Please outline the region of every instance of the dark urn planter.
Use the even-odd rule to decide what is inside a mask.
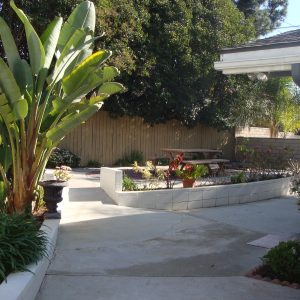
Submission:
[[[46,205],[47,211],[44,215],[45,219],[59,219],[61,218],[61,214],[57,210],[57,204],[63,200],[62,194],[64,186],[65,187],[67,187],[68,183],[63,181],[51,180],[47,181],[43,181],[39,184],[43,187],[44,191],[44,201]]]

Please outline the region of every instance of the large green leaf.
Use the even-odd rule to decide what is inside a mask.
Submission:
[[[33,75],[37,75],[44,65],[45,61],[45,53],[44,48],[39,37],[32,26],[24,12],[15,5],[14,1],[10,1],[10,4],[12,8],[16,13],[23,24],[24,24],[27,41],[29,53],[30,61],[32,69]]]
[[[86,32],[80,29],[79,29],[74,32],[74,33],[70,39],[65,46],[60,56],[55,65],[55,67],[53,73],[50,78],[50,82],[57,82],[63,78],[67,69],[85,47],[85,46],[90,46],[90,42],[86,45],[84,43]]]
[[[81,29],[88,29],[94,32],[95,26],[95,22],[96,18],[95,9],[93,2],[89,1],[85,1],[78,5],[75,9],[71,14],[63,26],[59,39],[57,47],[61,53],[64,47],[69,40],[73,35],[76,30]]]
[[[45,61],[44,68],[50,69],[49,68],[50,66],[54,55],[61,30],[63,19],[60,17],[56,17],[47,27],[43,34],[42,33],[41,39],[43,46],[45,50]]]
[[[1,145],[0,148],[0,163],[2,166],[5,172],[7,172],[10,167],[12,163],[12,154],[11,150],[8,145]],[[0,177],[1,179],[1,174]]]
[[[37,93],[41,93],[43,86],[48,75],[48,71],[51,65],[56,48],[61,29],[62,23],[63,21],[61,17],[57,17],[48,25],[41,38],[45,52],[45,62],[43,67],[39,72],[37,88]]]
[[[21,94],[25,95],[26,91],[30,94],[32,94],[33,88],[33,81],[32,72],[30,67],[26,60],[23,59],[16,62],[15,67],[16,71],[14,72],[14,76],[18,85],[20,89]]]
[[[13,70],[15,69],[15,64],[19,61],[21,60],[20,56],[13,37],[11,33],[10,29],[5,21],[0,17],[0,35],[7,59],[7,61],[12,71]]]
[[[0,116],[2,117],[6,124],[9,124],[14,122],[20,119],[24,119],[26,117],[28,110],[28,105],[26,100],[22,99],[14,103],[13,107],[12,108],[4,94],[0,94]]]
[[[1,57],[0,60],[0,89],[6,94],[1,97],[2,102],[0,105],[9,105],[14,117],[16,120],[25,118],[27,114],[28,109],[27,100],[23,99],[19,88],[15,79],[10,69],[5,63]],[[5,117],[2,115],[3,119]]]
[[[93,54],[88,57],[82,62],[67,76],[63,79],[62,86],[65,93],[68,94],[75,90],[79,88],[84,81],[90,76],[92,76],[95,71],[111,56],[111,51],[102,50]]]
[[[0,115],[6,124],[10,124],[14,122],[15,120],[15,116],[14,118],[13,112],[7,100],[7,99],[4,94],[0,94]]]
[[[69,117],[67,117],[59,122],[57,126],[51,129],[47,132],[46,136],[52,143],[56,143],[60,141],[62,139],[73,129],[80,124],[84,122],[88,119],[101,108],[102,104],[100,96],[99,99],[98,97],[99,103],[95,98],[91,98],[90,103],[87,107],[78,113],[77,114],[73,114]]]
[[[4,210],[5,206],[6,192],[7,194],[5,183],[2,181],[0,181],[0,211]],[[1,174],[0,177],[1,179]]]
[[[98,90],[98,94],[107,94],[112,95],[117,93],[124,92],[125,91],[125,87],[121,84],[116,82],[109,82],[102,84]]]
[[[93,38],[93,35],[87,33],[83,42],[84,47],[80,52],[79,54],[68,67],[65,72],[65,74],[69,74],[74,68],[86,58],[91,55],[92,55],[94,46],[94,41],[99,37]]]

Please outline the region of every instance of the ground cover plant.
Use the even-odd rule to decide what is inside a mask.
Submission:
[[[52,152],[47,163],[47,168],[54,168],[58,167],[62,165],[68,166],[72,168],[76,168],[80,166],[80,162],[81,160],[79,156],[71,152],[70,150],[56,147]]]
[[[123,157],[117,160],[114,164],[116,166],[132,166],[132,163],[133,165],[135,161],[139,163],[142,163],[144,159],[143,156],[142,152],[141,152],[137,150],[134,150],[129,153],[123,155]]]
[[[100,109],[105,99],[124,90],[123,85],[112,81],[119,73],[117,69],[106,64],[112,53],[107,50],[100,50],[93,53],[95,40],[94,31],[96,18],[94,4],[89,1],[83,1],[73,12],[64,24],[61,17],[55,18],[46,28],[41,36],[38,35],[25,14],[16,6],[14,2],[10,1],[11,8],[17,15],[24,27],[26,35],[29,57],[29,61],[22,59],[10,30],[4,19],[0,18],[0,35],[6,57],[6,61],[0,58],[0,177],[0,203],[5,201],[7,213],[31,211],[31,207],[37,187],[52,151],[71,130],[85,121]]]
[[[7,275],[12,272],[21,271],[27,271],[27,265],[33,263],[37,263],[42,257],[47,255],[46,249],[47,245],[47,241],[46,234],[40,230],[40,223],[36,221],[33,217],[23,214],[13,214],[9,215],[2,212],[0,214],[0,283],[4,280],[6,280]]]
[[[280,242],[279,245],[271,249],[262,259],[265,266],[265,272],[264,276],[267,276],[271,278],[277,278],[283,281],[288,281],[292,283],[300,283],[300,243],[295,240],[284,242]]]

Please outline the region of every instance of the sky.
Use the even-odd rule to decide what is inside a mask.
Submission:
[[[280,29],[277,29],[268,35],[268,36],[272,36],[276,34],[283,33],[283,32],[293,30],[300,29],[300,0],[288,0],[288,12],[286,17],[284,21],[282,22],[281,27]],[[291,26],[299,26],[297,27],[289,27]]]

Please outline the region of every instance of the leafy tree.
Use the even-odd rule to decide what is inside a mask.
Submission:
[[[114,53],[113,63],[121,70],[121,80],[128,89],[127,93],[113,97],[105,103],[104,108],[116,116],[123,114],[141,116],[148,123],[164,122],[171,119],[177,119],[190,127],[199,122],[221,127],[226,125],[225,119],[226,109],[222,109],[222,105],[229,102],[239,94],[234,88],[238,77],[227,78],[214,70],[213,64],[218,58],[218,52],[220,48],[236,45],[247,41],[255,33],[250,20],[246,20],[243,15],[230,0],[180,0],[176,1],[158,0],[112,0],[95,2],[98,9],[98,30],[107,33],[100,42],[101,47],[112,49]]]
[[[288,0],[232,0],[240,11],[244,13],[246,18],[250,18],[253,19],[255,27],[257,34],[257,36],[266,34],[280,26],[283,20],[287,13]]]
[[[237,87],[242,95],[237,101],[232,103],[230,114],[231,125],[238,125],[242,126],[247,125],[257,125],[270,127],[272,136],[276,136],[279,130],[282,130],[286,132],[295,132],[300,126],[300,103],[296,88],[290,77],[285,78],[271,78],[264,82],[256,81],[250,83],[250,86],[241,86]]]
[[[42,33],[47,24],[49,24],[56,16],[60,16],[66,18],[71,12],[78,3],[83,1],[77,0],[34,0],[36,1],[28,0],[15,0],[16,5],[22,8],[24,12],[28,17],[38,34]],[[28,58],[28,53],[25,32],[21,22],[14,12],[11,9],[8,0],[4,1],[0,1],[0,15],[7,23],[10,28],[15,39],[16,44],[19,50],[20,54],[22,58]],[[0,56],[3,57],[6,55],[1,44],[0,47]]]

